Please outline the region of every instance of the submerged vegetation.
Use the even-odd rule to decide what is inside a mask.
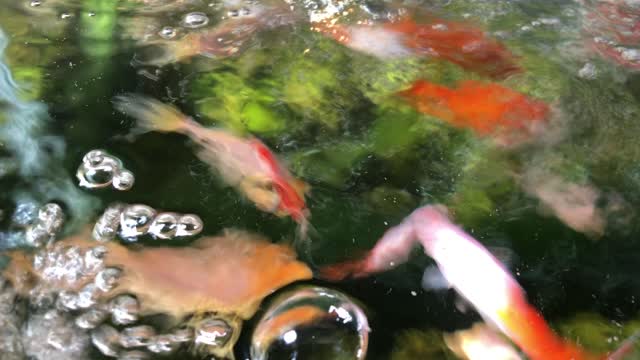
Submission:
[[[68,233],[97,218],[100,209],[115,201],[148,203],[155,207],[199,214],[209,235],[231,226],[262,233],[276,241],[294,238],[294,222],[265,215],[228,188],[195,155],[182,135],[146,134],[126,142],[133,121],[113,110],[112,98],[126,92],[144,92],[172,104],[204,126],[226,129],[239,136],[257,136],[285,161],[290,171],[313,187],[308,200],[313,228],[309,249],[300,256],[312,266],[344,260],[373,245],[387,228],[396,224],[420,204],[446,204],[456,221],[490,249],[505,249],[507,262],[531,300],[562,334],[595,351],[609,351],[637,330],[639,288],[637,261],[640,251],[637,209],[640,204],[640,146],[636,145],[640,127],[640,75],[585,47],[584,18],[594,9],[575,1],[454,0],[421,2],[418,8],[443,18],[473,23],[506,44],[524,71],[502,80],[489,79],[445,60],[413,55],[405,58],[381,59],[354,50],[300,22],[255,33],[233,57],[201,56],[157,68],[133,61],[157,41],[174,42],[197,30],[180,24],[184,15],[195,10],[209,13],[211,29],[224,22],[234,5],[224,2],[178,2],[92,1],[33,0],[0,5],[0,44],[6,43],[0,74],[0,249],[26,246],[8,216],[22,203],[63,202],[71,222]],[[427,257],[415,255],[408,264],[376,278],[338,285],[370,308],[372,315],[371,359],[454,359],[441,334],[468,325],[451,304],[450,293],[423,290],[419,279]],[[476,133],[474,127],[457,127],[432,113],[421,112],[397,95],[420,78],[452,89],[467,80],[498,84],[549,105],[554,128],[531,144],[507,149]],[[136,186],[126,194],[107,191],[90,193],[75,187],[73,176],[84,154],[92,148],[106,148],[119,156],[136,176]],[[398,11],[399,4],[386,10],[378,3],[348,1],[341,12],[368,10],[377,19]],[[298,7],[310,11],[330,10],[332,3],[299,2]],[[572,218],[579,210],[593,214],[585,224]],[[175,32],[174,37],[162,38],[167,26]],[[565,204],[553,201],[565,197]]]

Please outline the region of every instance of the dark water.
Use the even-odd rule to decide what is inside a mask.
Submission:
[[[39,141],[41,169],[28,172],[17,154],[31,149],[1,142],[0,153],[21,170],[0,177],[0,208],[8,215],[25,196],[40,203],[55,200],[65,205],[74,221],[67,232],[93,219],[112,201],[147,204],[155,208],[200,215],[204,223],[203,234],[212,235],[231,227],[258,232],[277,242],[294,238],[296,223],[261,212],[226,185],[195,156],[195,145],[182,135],[148,133],[131,141],[124,139],[134,121],[113,109],[112,98],[123,93],[142,93],[173,104],[206,126],[225,126],[256,135],[285,159],[293,172],[311,184],[312,239],[310,251],[301,252],[301,258],[314,267],[357,256],[420,204],[443,203],[453,209],[458,223],[488,247],[506,250],[513,271],[532,303],[563,333],[591,349],[610,350],[616,343],[605,343],[608,336],[584,335],[588,328],[621,337],[633,331],[640,295],[637,205],[640,200],[640,173],[637,138],[640,115],[640,77],[624,67],[584,49],[582,25],[589,8],[572,1],[435,1],[393,6],[436,12],[437,16],[482,24],[519,55],[526,72],[502,83],[553,105],[569,129],[557,144],[507,151],[487,144],[472,134],[420,114],[388,96],[420,77],[447,84],[480,77],[445,62],[418,60],[382,61],[351,50],[300,25],[259,33],[239,55],[221,59],[199,58],[159,67],[131,64],[143,51],[135,42],[146,31],[156,37],[158,26],[169,25],[179,28],[179,19],[189,11],[207,9],[213,27],[224,11],[205,3],[186,3],[168,11],[144,14],[136,2],[85,1],[79,2],[49,0],[36,7],[23,0],[0,5],[0,26],[10,41],[3,58],[20,87],[22,100],[44,104],[38,131],[5,133],[11,138],[55,136],[65,149],[58,155]],[[410,358],[402,344],[413,329],[418,339],[429,339],[429,332],[452,331],[469,326],[478,316],[458,310],[453,291],[426,291],[421,288],[422,271],[431,261],[417,250],[409,263],[386,273],[362,280],[333,284],[314,282],[343,291],[364,304],[372,329],[368,359]],[[538,166],[569,181],[590,185],[624,200],[623,211],[608,215],[606,232],[595,240],[569,227],[550,213],[540,210],[540,201],[520,188],[509,174]],[[74,175],[85,153],[100,147],[119,157],[137,179],[132,191],[97,190],[49,191],[67,179],[76,183]],[[266,128],[250,127],[255,118],[246,107],[250,103],[266,111]],[[236,351],[239,358],[246,354],[249,340],[245,332]],[[598,69],[593,77],[578,74],[587,63]],[[0,123],[13,121],[0,101]],[[383,3],[353,3],[379,12]],[[437,336],[432,337],[431,349],[445,349]],[[444,358],[435,351],[414,356]]]

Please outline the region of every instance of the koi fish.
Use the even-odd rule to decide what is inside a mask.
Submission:
[[[546,125],[550,109],[544,102],[528,98],[522,94],[495,83],[486,83],[470,80],[461,82],[457,88],[450,88],[423,80],[415,81],[411,88],[401,91],[398,95],[405,99],[422,113],[434,116],[461,128],[469,128],[482,137],[490,135],[500,142],[506,144],[521,142],[540,132]]]
[[[336,24],[332,21],[315,22],[311,29],[326,34],[346,46],[358,51],[381,58],[399,58],[413,56],[426,56],[443,59],[456,64],[467,70],[496,79],[502,79],[523,70],[516,64],[514,55],[503,45],[487,36],[484,32],[465,23],[441,20],[437,20],[427,24],[418,24],[408,18],[397,22],[391,22],[381,25],[359,25],[345,26]]]
[[[182,133],[187,136],[201,147],[197,154],[200,159],[216,169],[225,182],[231,186],[235,187],[263,211],[275,214],[280,217],[289,216],[299,224],[300,235],[306,236],[310,214],[305,203],[305,195],[309,190],[309,186],[302,181],[293,177],[266,145],[256,138],[241,138],[221,129],[205,128],[174,107],[146,97],[136,95],[118,96],[114,102],[118,110],[138,120],[138,128],[133,131],[133,135],[149,131]]]
[[[444,207],[438,206],[426,206],[416,210],[398,225],[388,230],[369,253],[362,259],[329,266],[320,270],[320,277],[335,281],[350,277],[362,277],[390,269],[408,260],[409,255],[416,244],[421,244],[426,254],[434,259],[444,278],[454,290],[471,304],[488,324],[492,325],[506,336],[515,344],[532,360],[562,360],[621,359],[628,351],[617,351],[608,357],[590,354],[577,346],[558,337],[535,308],[527,300],[525,292],[504,266],[480,243],[449,220]],[[625,343],[626,348],[631,346]]]

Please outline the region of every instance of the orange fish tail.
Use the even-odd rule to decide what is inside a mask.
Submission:
[[[188,117],[180,112],[177,108],[146,96],[127,94],[129,95],[118,96],[114,101],[114,105],[119,111],[136,119],[137,121],[137,129],[133,132],[140,133],[149,131],[170,132],[179,132],[184,131],[188,124]]]
[[[367,265],[366,260],[355,260],[327,266],[323,267],[318,270],[318,278],[329,281],[341,281],[350,278],[356,278],[364,276],[368,274],[366,270]]]
[[[511,339],[532,360],[593,360],[600,359],[599,355],[591,354],[585,351],[576,345],[569,342],[559,337],[550,327],[538,311],[524,299],[524,295],[519,290],[512,292],[512,303],[509,310],[501,315],[503,330]]]

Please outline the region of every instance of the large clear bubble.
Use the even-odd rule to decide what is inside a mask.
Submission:
[[[312,286],[301,286],[278,295],[271,303],[253,332],[251,347],[251,360],[334,359],[365,359],[367,353],[369,326],[365,313],[353,300],[343,293],[327,288]]]

